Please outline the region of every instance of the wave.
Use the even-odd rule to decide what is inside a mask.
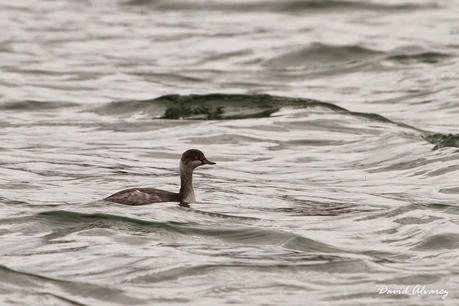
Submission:
[[[351,64],[353,67],[363,63],[368,59],[379,58],[384,54],[384,52],[368,49],[357,45],[343,46],[337,46],[315,43],[307,47],[301,49],[290,51],[275,57],[265,62],[268,67],[278,69],[292,68],[299,69],[306,67],[312,68],[316,67],[323,71],[324,66],[330,66],[343,65],[344,63]]]
[[[41,222],[55,229],[51,233],[46,236],[46,239],[55,239],[90,228],[108,228],[120,231],[151,233],[165,232],[173,235],[175,241],[177,236],[186,235],[204,237],[221,240],[229,243],[233,243],[255,245],[281,245],[287,249],[311,253],[340,253],[351,254],[351,253],[320,242],[291,233],[260,228],[249,226],[235,226],[233,223],[229,228],[222,225],[217,228],[212,225],[204,225],[196,223],[186,222],[176,222],[170,221],[166,222],[150,221],[110,214],[98,213],[89,214],[58,210],[56,211],[46,211],[35,215],[32,218]],[[28,221],[31,217],[24,217],[23,223]]]
[[[423,138],[427,141],[435,145],[433,149],[433,150],[437,150],[441,148],[450,147],[455,147],[459,148],[459,134],[451,134],[431,133],[427,133],[423,135]]]
[[[173,267],[166,270],[149,272],[145,271],[142,275],[131,278],[128,283],[152,283],[175,280],[185,277],[196,277],[202,275],[212,275],[229,270],[233,271],[237,270],[244,271],[280,273],[287,273],[302,270],[319,270],[324,269],[345,271],[351,273],[362,272],[366,272],[371,269],[367,263],[361,259],[352,259],[344,257],[329,255],[309,255],[295,258],[295,262],[279,262],[279,258],[275,258],[276,263],[268,262],[264,264],[245,262],[229,263],[207,264],[196,264],[190,267],[189,265],[185,266]]]
[[[455,56],[452,54],[428,50],[415,46],[407,46],[388,51],[373,50],[359,45],[333,45],[317,43],[313,43],[308,46],[283,53],[265,61],[265,66],[273,70],[280,71],[287,71],[291,70],[309,72],[308,76],[313,75],[348,73],[353,69],[361,69],[366,66],[375,67],[380,71],[388,68],[381,64],[384,62],[392,62],[397,64],[406,65],[421,63],[434,64],[448,59]]]
[[[455,249],[459,248],[459,234],[453,233],[447,233],[441,234],[436,235],[426,238],[411,249],[416,250],[425,251],[443,249]]]
[[[37,274],[15,270],[0,264],[0,283],[5,283],[16,288],[16,290],[24,290],[26,288],[38,295],[50,295],[63,302],[73,305],[87,305],[77,300],[84,300],[88,298],[112,302],[119,302],[126,305],[139,304],[141,300],[125,295],[121,289],[116,289],[103,287],[99,285],[53,278]],[[56,287],[60,289],[59,295],[49,292],[54,290],[49,287]]]
[[[63,108],[76,107],[79,105],[75,103],[65,102],[52,102],[44,101],[28,100],[24,100],[26,101],[8,102],[4,103],[0,103],[0,110],[24,111],[39,111],[59,109]]]
[[[184,10],[188,11],[199,10],[246,12],[277,12],[297,14],[299,12],[303,13],[320,11],[325,12],[330,12],[347,10],[376,11],[381,12],[404,11],[438,8],[438,4],[433,2],[420,4],[411,3],[391,4],[361,1],[329,0],[305,0],[269,1],[201,1],[197,2],[180,0],[132,0],[125,3],[130,6],[147,6],[153,9],[160,10]]]
[[[318,107],[371,121],[384,123],[406,129],[418,134],[420,138],[425,140],[434,145],[434,150],[446,147],[459,147],[459,134],[446,134],[430,132],[404,123],[395,121],[378,114],[352,111],[331,103],[310,99],[267,95],[221,94],[209,94],[199,95],[193,94],[191,95],[167,95],[152,99],[145,100],[112,102],[105,105],[87,110],[103,115],[130,115],[141,113],[151,118],[162,119],[219,120],[259,118],[270,116],[283,108],[313,108]]]
[[[339,111],[344,111],[346,110],[333,104],[311,99],[293,98],[265,95],[223,94],[208,94],[204,95],[167,95],[152,99],[146,100],[113,102],[90,110],[99,114],[106,115],[127,115],[141,112],[154,118],[163,119],[185,119],[208,120],[235,119],[243,119],[264,117],[268,117],[279,110],[283,107],[324,107],[328,109]]]
[[[355,260],[364,259],[376,262],[385,261],[397,255],[392,253],[377,251],[356,251],[343,249],[293,233],[280,230],[275,230],[246,225],[236,225],[232,223],[226,226],[220,222],[218,228],[213,224],[201,224],[194,222],[182,222],[168,221],[164,222],[145,220],[110,214],[96,213],[91,214],[60,210],[42,212],[30,217],[23,218],[38,220],[51,227],[52,233],[44,238],[49,239],[60,238],[70,234],[92,228],[108,228],[120,232],[154,234],[163,234],[161,240],[172,238],[175,244],[180,236],[197,236],[203,239],[210,239],[232,244],[256,246],[279,246],[284,249],[299,253],[305,256],[313,255],[324,256],[330,256],[347,260]]]
[[[386,60],[402,63],[402,64],[423,63],[434,64],[445,60],[453,57],[453,55],[446,53],[431,51],[417,51],[413,52],[402,52],[397,54],[395,51],[393,54],[386,57]]]

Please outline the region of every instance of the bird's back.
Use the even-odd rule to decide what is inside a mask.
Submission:
[[[180,202],[179,195],[180,194],[153,188],[132,188],[130,189],[122,190],[104,199],[106,201],[108,201],[126,205],[142,205],[154,203],[165,202]]]

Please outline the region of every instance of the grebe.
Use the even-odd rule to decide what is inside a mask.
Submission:
[[[202,165],[212,165],[217,164],[208,160],[200,150],[191,149],[184,152],[180,160],[180,171],[181,185],[179,193],[175,193],[153,188],[132,188],[120,191],[103,199],[103,200],[126,205],[142,205],[163,202],[179,202],[182,204],[188,204],[196,201],[192,181],[192,177],[194,169]]]

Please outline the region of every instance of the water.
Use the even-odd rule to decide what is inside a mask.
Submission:
[[[458,1],[184,1],[69,1],[0,1],[0,112],[0,236],[0,305],[337,305],[458,305],[459,296],[459,165],[459,89]],[[198,169],[195,175],[197,202],[188,209],[171,203],[129,207],[98,201],[111,193],[128,187],[147,186],[176,191],[178,187],[178,160],[183,150],[198,147],[218,165]],[[415,293],[414,286],[448,291],[447,295]],[[410,294],[379,294],[380,288],[396,289],[410,287]]]

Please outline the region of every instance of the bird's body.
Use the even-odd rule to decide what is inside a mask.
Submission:
[[[180,202],[179,193],[175,193],[167,191],[154,188],[131,188],[124,190],[120,191],[104,199],[104,200],[121,204],[134,206],[139,205],[143,205],[152,203],[165,202]]]
[[[191,203],[196,201],[192,181],[192,177],[194,169],[205,164],[216,164],[208,160],[201,151],[193,149],[183,152],[180,162],[180,168],[181,186],[179,194],[154,188],[132,188],[120,191],[104,199],[106,201],[127,205],[142,205],[161,202],[179,202],[183,204]]]

